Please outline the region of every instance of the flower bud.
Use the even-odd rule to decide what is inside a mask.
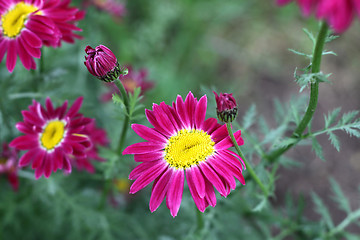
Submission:
[[[232,92],[231,94],[225,93],[220,93],[220,97],[216,92],[212,92],[216,95],[215,96],[217,107],[217,116],[219,120],[224,122],[227,123],[231,122],[236,118],[237,114],[237,106],[236,101],[232,95]]]
[[[85,49],[87,56],[85,56],[85,61],[84,63],[90,73],[95,76],[99,79],[106,82],[111,82],[117,79],[122,72],[123,72],[120,67],[117,59],[110,49],[103,45],[99,45],[94,49],[88,45]]]

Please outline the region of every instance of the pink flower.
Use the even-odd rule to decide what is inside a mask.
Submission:
[[[344,32],[351,24],[354,16],[356,13],[360,16],[360,1],[356,0],[297,0],[297,2],[305,16],[309,15],[313,12],[315,12],[317,18],[321,20],[326,20],[327,23],[338,33]],[[278,5],[283,5],[288,3],[292,0],[277,0]]]
[[[2,152],[0,152],[0,175],[5,174],[3,175],[7,175],[8,180],[12,187],[14,191],[17,191],[19,186],[19,182],[17,174],[18,166],[17,168],[18,155],[16,150],[12,148],[9,148],[8,144],[4,143],[3,142],[2,148]]]
[[[59,169],[64,169],[65,173],[70,173],[72,169],[70,160],[72,156],[79,158],[86,157],[86,151],[91,146],[91,142],[85,131],[86,125],[91,122],[91,118],[86,118],[78,112],[81,106],[83,98],[79,97],[67,111],[67,100],[61,107],[55,108],[49,98],[46,99],[46,108],[43,108],[39,103],[34,100],[32,105],[29,106],[29,110],[22,111],[24,121],[16,124],[17,129],[26,135],[15,138],[9,145],[20,150],[28,150],[20,159],[19,162],[19,167],[28,166],[32,161],[32,168],[35,169],[35,175],[36,179],[40,178],[43,174],[47,179],[51,174]]]
[[[108,13],[113,16],[113,17],[118,19],[123,17],[125,15],[126,11],[125,5],[115,0],[89,0],[88,3],[89,4],[93,5],[100,10],[104,11]]]
[[[96,127],[95,120],[93,120],[88,124],[86,125],[82,133],[83,134],[89,137],[90,142],[91,141],[92,145],[88,148],[86,150],[86,156],[78,157],[74,158],[73,162],[74,164],[79,170],[84,169],[91,173],[92,173],[96,172],[90,160],[102,161],[106,161],[105,159],[100,157],[98,154],[98,147],[101,146],[106,146],[109,142],[107,135],[105,130]]]
[[[84,63],[90,73],[98,78],[103,81],[107,82],[111,82],[117,79],[121,71],[117,59],[110,49],[103,45],[99,45],[94,49],[88,45],[85,49],[86,54]]]
[[[150,208],[151,212],[155,211],[166,196],[166,204],[172,216],[176,216],[180,208],[185,178],[194,201],[199,210],[203,212],[209,205],[214,207],[217,203],[214,188],[223,196],[227,196],[231,190],[236,188],[234,177],[245,184],[242,172],[241,158],[235,153],[229,150],[233,145],[227,131],[226,125],[220,125],[215,118],[205,119],[207,104],[207,97],[205,96],[197,100],[190,91],[184,102],[180,95],[171,106],[162,103],[153,105],[153,110],[146,110],[147,119],[155,128],[151,128],[138,124],[133,124],[132,129],[141,137],[148,141],[136,143],[127,147],[122,154],[134,154],[134,160],[141,163],[129,174],[129,179],[135,180],[130,189],[130,193],[134,194],[154,181],[150,201]],[[242,146],[241,130],[235,133],[236,141]]]
[[[7,52],[6,62],[7,70],[11,73],[16,65],[18,55],[23,65],[27,70],[32,69],[36,69],[36,64],[33,58],[40,58],[41,54],[40,50],[43,45],[56,47],[60,45],[61,40],[71,42],[72,37],[79,37],[71,32],[75,30],[82,30],[73,26],[73,22],[82,19],[83,13],[74,8],[66,7],[71,2],[67,0],[49,0],[45,1],[39,0],[0,0],[0,15],[1,19],[0,26],[0,63]]]
[[[141,92],[142,96],[147,90],[153,88],[154,84],[153,82],[148,81],[148,71],[145,69],[141,69],[138,71],[133,70],[132,65],[126,68],[128,68],[128,74],[126,75],[120,75],[119,78],[123,85],[126,91],[129,92],[133,93],[135,88],[141,87]],[[114,93],[116,93],[120,94],[119,90],[114,83],[109,83],[105,84],[110,87],[112,89],[111,90],[101,96],[101,100],[105,102],[111,100]]]
[[[227,123],[232,121],[236,118],[237,114],[237,106],[236,101],[232,94],[224,93],[220,93],[220,97],[216,92],[212,91],[215,95],[216,102],[217,106],[217,115],[219,120]]]

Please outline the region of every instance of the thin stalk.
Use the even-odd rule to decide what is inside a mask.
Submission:
[[[350,213],[342,222],[330,231],[327,235],[329,237],[331,237],[337,234],[342,231],[351,223],[355,220],[359,218],[360,218],[360,209],[359,209],[354,212]]]
[[[226,123],[227,128],[228,132],[229,135],[240,157],[241,157],[245,164],[247,170],[256,183],[257,183],[263,192],[265,196],[268,196],[268,191],[256,174],[252,167],[247,161],[240,148],[235,138],[231,128],[231,123]]]
[[[205,225],[204,222],[204,216],[203,218],[204,213],[199,211],[196,206],[196,215],[197,223],[195,233],[196,235],[201,236],[202,230],[203,230]]]
[[[128,95],[123,85],[119,79],[117,79],[116,78],[115,83],[121,94],[121,97],[124,103],[126,111],[120,138],[118,143],[117,150],[118,153],[121,154],[124,142],[126,138],[127,131],[129,127],[130,117],[129,119],[130,114],[129,109],[129,102]]]
[[[319,83],[316,79],[311,85],[310,90],[310,98],[308,107],[304,116],[300,123],[295,130],[291,137],[295,138],[299,138],[302,134],[308,125],[312,118],[317,106],[318,101]],[[328,26],[326,22],[322,22],[321,26],[316,42],[313,54],[311,69],[311,73],[319,73],[321,64],[322,54],[326,39],[328,30]],[[279,149],[272,152],[266,158],[271,162],[275,161],[276,159],[296,144],[294,143],[284,148]]]

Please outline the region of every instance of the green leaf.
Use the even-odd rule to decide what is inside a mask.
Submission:
[[[341,107],[335,109],[331,112],[329,112],[327,116],[324,115],[325,124],[325,128],[327,128],[332,124],[334,123],[336,118],[338,117],[341,110]]]
[[[282,136],[284,136],[283,135],[285,131],[287,126],[286,125],[282,125],[275,129],[272,129],[271,131],[267,133],[263,141],[262,140],[262,144],[266,144],[272,142],[276,142],[276,140]]]
[[[328,229],[332,229],[334,228],[334,224],[333,223],[328,209],[321,199],[317,194],[313,192],[312,194],[312,198],[316,208],[317,214],[318,212],[321,216],[323,221],[325,221],[326,226],[327,224]]]
[[[251,210],[255,212],[259,212],[261,211],[266,207],[267,203],[267,198],[264,197],[264,198]]]
[[[338,38],[340,36],[338,35],[331,35],[327,36],[327,38],[325,40],[326,43],[328,43]]]
[[[333,55],[337,56],[337,54],[335,52],[331,51],[324,51],[323,50],[322,55]]]
[[[353,129],[349,127],[345,127],[343,128],[344,130],[350,137],[355,136],[355,137],[360,138],[360,131],[359,131],[355,129]]]
[[[334,196],[332,197],[335,202],[338,203],[340,209],[345,211],[346,213],[350,214],[351,212],[351,208],[348,200],[345,196],[341,189],[341,188],[337,182],[332,178],[330,178],[330,181],[333,193],[334,193]]]
[[[309,38],[312,42],[314,46],[316,43],[316,38],[314,36],[308,29],[304,28],[302,29],[303,31]]]
[[[297,55],[304,56],[307,58],[311,58],[310,59],[314,56],[311,54],[307,54],[290,48],[288,50],[292,52]]]
[[[339,122],[340,125],[340,123],[342,124],[346,124],[352,121],[356,116],[357,115],[359,114],[359,111],[350,111],[352,112],[345,113],[342,117]]]
[[[326,133],[329,135],[329,139],[331,143],[338,152],[340,151],[340,143],[337,137],[334,133],[330,132]]]
[[[254,122],[256,114],[256,105],[254,104],[252,104],[245,114],[243,118],[243,127],[244,129],[248,129]]]
[[[286,138],[276,143],[275,143],[273,147],[276,148],[285,148],[290,145],[297,143],[300,140],[297,138],[292,138],[288,137],[290,138]]]
[[[312,139],[312,149],[314,150],[316,154],[321,160],[325,161],[322,148],[318,141],[317,141],[315,137],[313,138]]]
[[[268,125],[266,121],[263,117],[264,116],[260,116],[258,119],[258,123],[262,134],[266,135],[270,130]]]
[[[115,104],[119,104],[124,106],[124,102],[123,101],[118,94],[114,94],[112,95],[112,99],[114,103]]]

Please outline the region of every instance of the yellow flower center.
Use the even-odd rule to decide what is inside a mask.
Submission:
[[[206,160],[206,158],[210,156],[215,152],[214,147],[215,143],[212,140],[209,134],[208,134],[202,130],[191,130],[183,129],[178,131],[176,135],[172,136],[168,141],[168,143],[165,148],[165,160],[173,167],[179,169],[183,169],[188,168],[194,165]]]
[[[52,150],[53,149],[61,142],[64,137],[65,129],[64,130],[65,124],[61,121],[57,120],[53,120],[48,123],[45,127],[40,139],[42,146],[48,150]]]
[[[14,38],[19,35],[21,31],[24,27],[25,22],[30,14],[38,10],[38,8],[30,4],[27,4],[23,2],[22,2],[17,3],[17,4],[1,17],[1,27],[4,35],[11,38]],[[42,14],[39,12],[35,14]]]
[[[125,179],[116,179],[114,180],[114,184],[116,188],[119,192],[127,192],[129,190],[130,186],[129,180],[124,178]]]

